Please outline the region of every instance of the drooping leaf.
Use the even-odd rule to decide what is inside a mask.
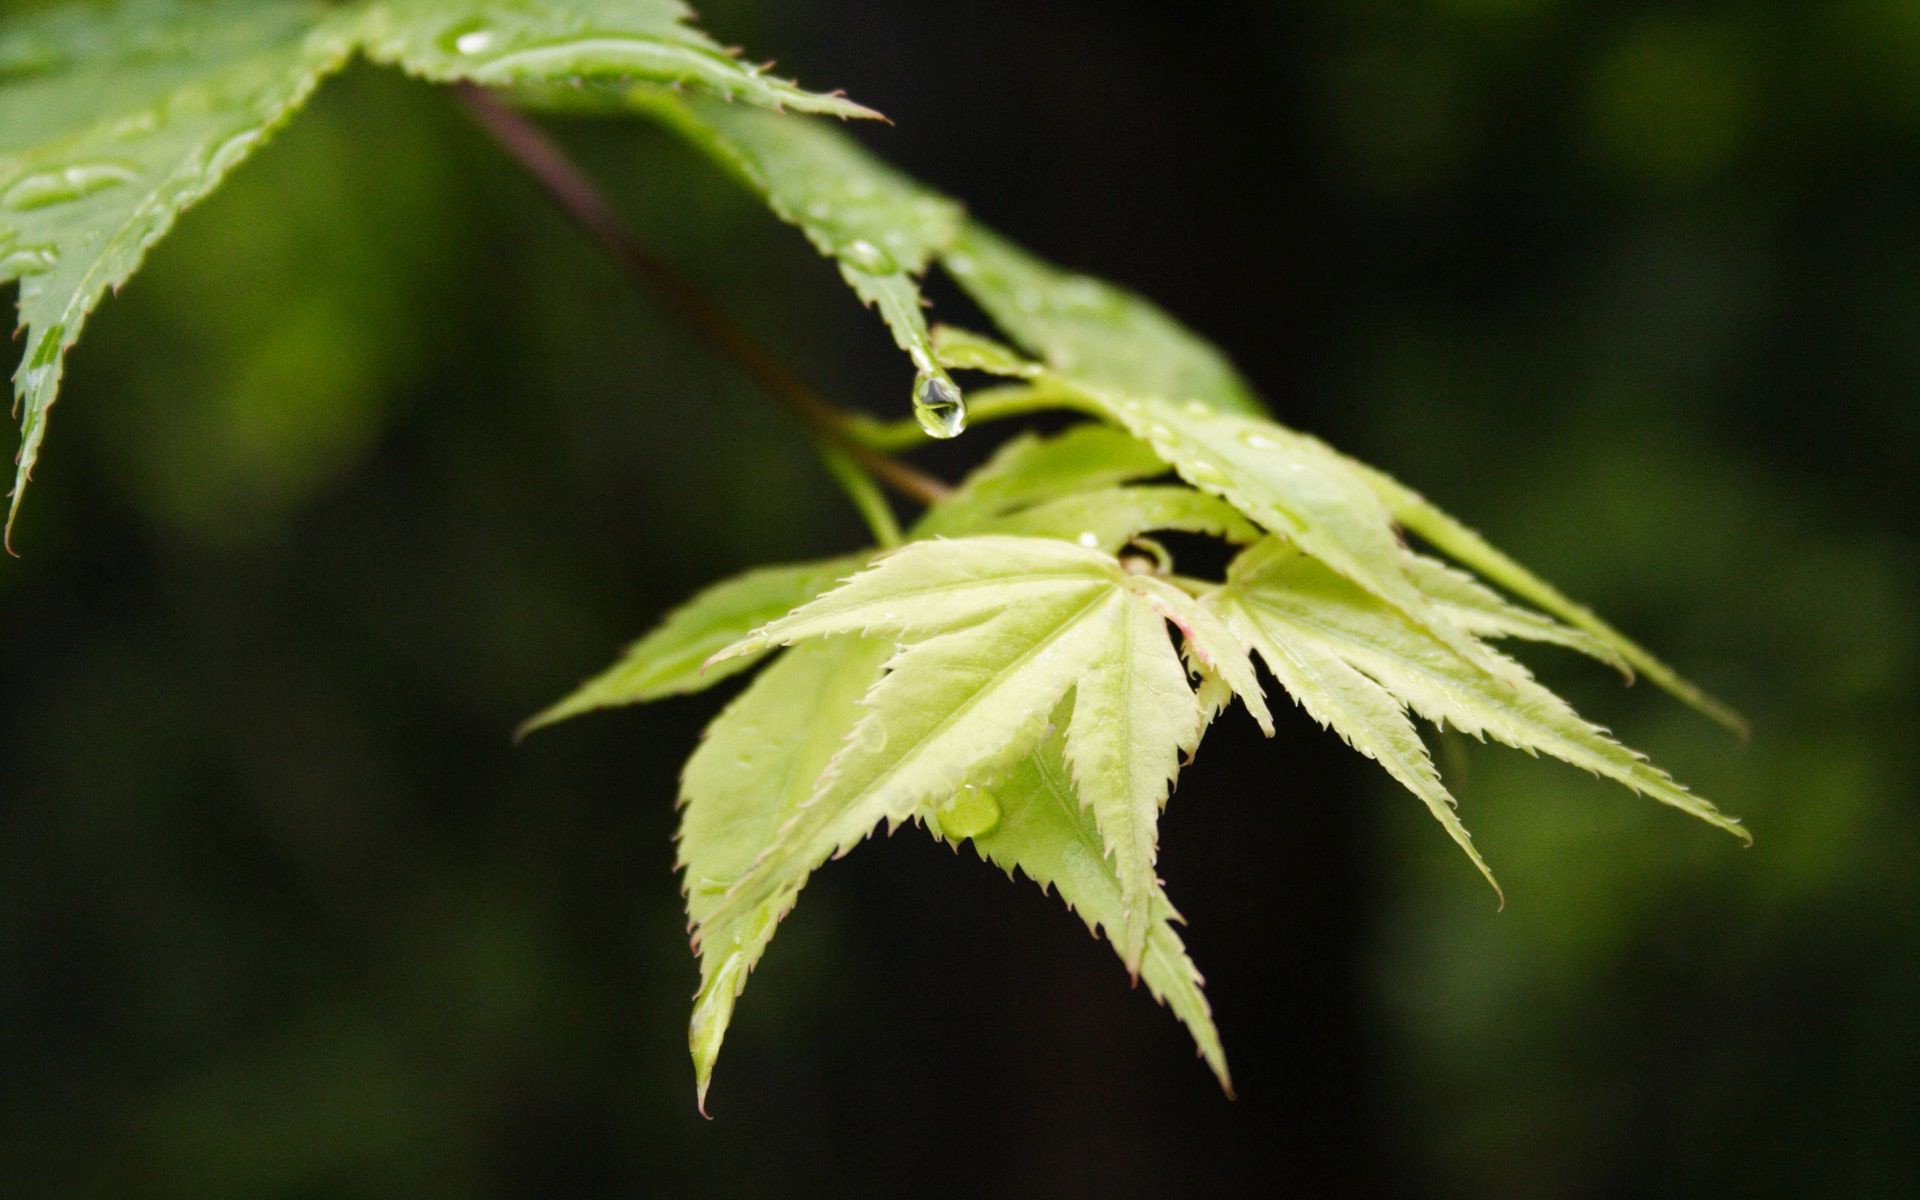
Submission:
[[[1096,934],[1104,932],[1116,945],[1125,932],[1126,908],[1122,886],[1089,812],[1073,790],[1064,750],[1065,711],[1055,715],[1060,728],[992,788],[1001,813],[997,824],[970,839],[977,852],[1009,873],[1021,872],[1045,889],[1051,888]],[[1174,928],[1176,914],[1156,882],[1150,899],[1151,913],[1138,973],[1152,994],[1187,1026],[1200,1052],[1230,1095],[1232,1088],[1222,1045],[1201,986],[1203,981]]]
[[[1157,720],[1141,720],[1124,761],[1088,749],[1102,775],[1092,786],[1126,797],[1132,813],[1144,815],[1149,799],[1156,814],[1160,794],[1141,799],[1133,790],[1153,791],[1150,765],[1173,761],[1198,732],[1199,709],[1162,624],[1158,640],[1140,636],[1131,613],[1146,604],[1135,581],[1113,557],[1058,541],[1003,536],[911,543],[827,595],[745,639],[726,654],[748,653],[805,638],[847,633],[891,633],[906,643],[864,702],[869,710],[813,795],[722,906],[754,906],[790,891],[826,856],[846,851],[882,821],[894,827],[971,782],[996,777],[1032,750],[1045,734],[1048,715],[1070,687],[1129,690],[1145,677],[1157,655],[1183,680],[1177,696],[1158,686],[1152,693],[1166,709]],[[1151,877],[1150,840],[1134,832],[1103,827],[1120,876]],[[1136,679],[1091,676],[1124,655]],[[1134,885],[1129,918],[1137,928],[1147,920]],[[1097,736],[1076,721],[1069,727],[1069,754],[1079,760],[1074,735]],[[1140,935],[1131,927],[1122,943],[1137,948]]]
[[[721,899],[752,867],[812,793],[816,781],[864,713],[859,701],[872,685],[891,649],[883,642],[836,638],[797,647],[772,664],[709,727],[682,775],[679,853],[690,923],[701,931],[698,947],[701,979],[688,1032],[702,1106],[737,997],[798,893],[800,885],[721,914]]]
[[[27,336],[15,383],[15,405],[23,430],[8,520],[9,531],[35,467],[63,372],[64,357],[106,291],[120,287],[179,216],[260,145],[351,52],[350,39],[324,8],[302,0],[134,0],[128,3],[62,8],[0,24],[0,177],[0,283],[19,279],[20,321]]]
[[[846,117],[871,117],[877,114],[839,96],[808,92],[739,57],[690,24],[692,11],[679,0],[366,0],[359,15],[361,39],[369,56],[436,82],[466,81],[491,86],[562,84],[624,89],[641,80],[690,87],[724,98],[762,106]]]
[[[963,212],[957,203],[921,186],[864,151],[857,142],[827,125],[743,109],[700,97],[680,97],[657,89],[635,90],[628,96],[724,165],[764,199],[777,217],[801,229],[818,251],[836,261],[845,280],[865,304],[875,308],[920,374],[953,386],[933,352],[918,280],[934,256],[957,236]]]
[[[1276,675],[1320,719],[1334,724],[1364,752],[1377,755],[1388,739],[1377,696],[1369,714],[1345,719],[1339,705],[1367,692],[1354,678],[1370,680],[1397,703],[1436,723],[1569,762],[1749,840],[1740,824],[1578,715],[1562,699],[1533,680],[1519,663],[1493,652],[1502,665],[1493,671],[1433,637],[1427,630],[1306,555],[1274,539],[1247,551],[1233,566],[1226,586],[1208,601],[1258,649]],[[1406,746],[1403,767],[1393,773],[1420,776],[1424,752],[1413,762]],[[1334,669],[1335,662],[1351,669],[1352,675]],[[1416,793],[1427,794],[1402,778]]]
[[[871,555],[863,553],[814,562],[759,568],[707,588],[670,613],[656,629],[631,645],[616,663],[528,721],[520,728],[521,735],[592,710],[657,700],[670,695],[697,692],[752,666],[758,656],[743,656],[703,669],[709,657],[761,626],[810,601],[863,565]]]

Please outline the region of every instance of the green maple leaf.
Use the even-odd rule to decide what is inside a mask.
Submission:
[[[1129,968],[1137,971],[1146,933],[1159,812],[1179,760],[1196,746],[1204,717],[1164,623],[1172,615],[1199,653],[1243,689],[1238,693],[1264,721],[1266,713],[1244,651],[1185,594],[1130,574],[1111,555],[1043,539],[990,536],[910,544],[819,599],[746,638],[719,658],[813,637],[887,632],[905,642],[864,702],[868,710],[810,798],[720,907],[723,914],[790,896],[825,858],[845,852],[881,823],[895,827],[967,785],[997,776],[1038,746],[1055,705],[1071,688],[1076,696],[1065,741],[1077,784],[1114,859],[1127,909],[1120,943]]]
[[[1300,705],[1419,796],[1491,883],[1494,878],[1453,811],[1454,805],[1408,716],[1408,710],[1444,726],[1567,761],[1749,840],[1740,824],[1578,715],[1565,701],[1533,680],[1521,665],[1487,648],[1483,656],[1464,656],[1402,613],[1282,540],[1273,538],[1243,553],[1231,566],[1227,583],[1204,600],[1261,658]]]
[[[706,660],[754,629],[813,599],[864,564],[870,556],[864,553],[800,564],[758,568],[703,590],[669,615],[658,628],[630,646],[620,660],[520,727],[522,735],[589,711],[656,700],[702,690],[754,665],[758,656],[742,656],[706,669]]]
[[[999,815],[993,824],[969,838],[978,853],[1011,873],[1017,871],[1054,892],[1097,933],[1103,933],[1119,948],[1126,920],[1127,901],[1096,824],[1074,788],[1067,763],[1064,732],[1057,731],[992,788]],[[1173,926],[1178,916],[1157,882],[1149,899],[1150,917],[1138,973],[1152,994],[1187,1026],[1199,1050],[1229,1095],[1232,1091],[1224,1050],[1201,987],[1203,982]],[[1064,713],[1057,715],[1056,726],[1065,728]]]

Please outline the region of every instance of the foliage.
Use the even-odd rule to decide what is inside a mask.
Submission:
[[[1272,419],[1224,356],[1142,298],[1039,261],[809,115],[872,116],[839,96],[805,92],[735,58],[692,27],[674,0],[357,0],[128,0],[16,20],[0,29],[0,281],[19,279],[26,348],[15,389],[24,422],[14,512],[38,457],[66,354],[98,300],[133,274],[147,249],[357,52],[429,80],[498,86],[527,107],[631,114],[660,122],[709,155],[828,257],[909,358],[919,429],[946,438],[966,427],[969,404],[950,373],[973,371],[1006,379],[972,398],[975,420],[1063,408],[1095,419],[1050,437],[1017,437],[951,493],[936,497],[898,546],[890,514],[873,520],[879,548],[823,562],[760,570],[703,591],[597,678],[529,722],[530,729],[588,711],[701,690],[789,646],[717,717],[685,768],[680,860],[702,977],[690,1033],[702,1103],[738,994],[811,873],[879,828],[913,823],[1055,890],[1185,1024],[1224,1087],[1228,1079],[1221,1043],[1155,869],[1160,812],[1211,721],[1235,698],[1271,734],[1256,657],[1298,705],[1414,792],[1491,883],[1411,716],[1565,760],[1744,837],[1737,823],[1584,719],[1489,642],[1502,637],[1556,643],[1649,678],[1726,725],[1739,720],[1649,654],[1401,484]],[[1017,347],[927,322],[921,278],[937,262]],[[1222,581],[1184,575],[1154,534],[1168,531],[1226,543],[1235,553]],[[918,440],[913,430],[849,419],[831,432],[872,454]],[[1410,532],[1458,566],[1412,550]],[[1462,567],[1539,608],[1509,601]]]

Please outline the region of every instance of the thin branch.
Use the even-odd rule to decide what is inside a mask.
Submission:
[[[889,487],[926,505],[950,493],[949,486],[857,440],[846,429],[850,417],[821,398],[677,270],[654,256],[623,221],[580,167],[536,124],[477,85],[462,82],[454,87],[471,115],[496,142],[535,179],[551,200],[582,230],[602,246],[637,286],[665,297],[671,310],[716,350],[742,367],[769,395],[784,406],[811,431]]]

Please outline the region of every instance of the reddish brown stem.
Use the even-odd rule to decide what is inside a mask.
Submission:
[[[467,110],[506,153],[521,165],[565,214],[615,260],[635,285],[665,297],[671,311],[721,354],[737,363],[772,397],[796,416],[808,429],[846,454],[882,483],[926,505],[949,493],[948,485],[855,440],[845,431],[846,415],[818,395],[677,270],[653,255],[616,213],[595,184],[538,125],[476,84],[454,85]]]

